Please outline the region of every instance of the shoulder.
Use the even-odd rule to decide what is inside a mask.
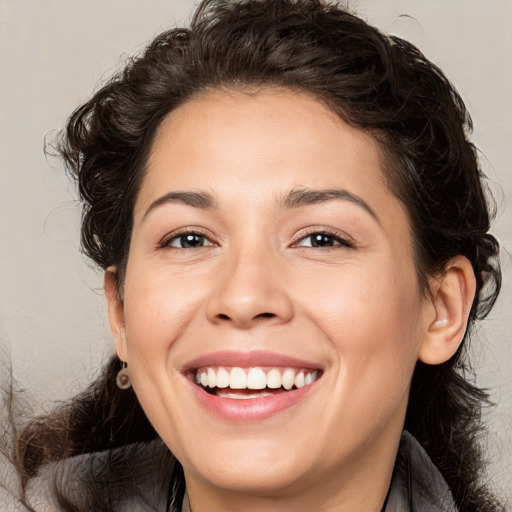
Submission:
[[[418,512],[457,512],[457,508],[454,502],[450,489],[439,471],[415,438],[404,430],[402,436],[394,470],[386,512],[407,512],[411,511]]]
[[[115,510],[130,512],[156,511],[165,510],[169,482],[168,480],[174,460],[169,451],[159,439],[148,443],[132,444],[109,450],[81,455],[46,465],[41,469],[36,477],[30,480],[27,489],[27,503],[37,512],[56,512],[63,509],[60,503],[62,496],[68,502],[77,505],[75,510],[105,510],[115,506]]]

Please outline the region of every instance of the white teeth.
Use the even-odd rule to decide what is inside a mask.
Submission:
[[[286,390],[290,390],[293,387],[294,383],[295,375],[295,371],[291,369],[287,369],[283,374],[282,379],[282,385]]]
[[[272,393],[266,392],[251,393],[247,394],[236,393],[230,392],[226,390],[220,390],[217,394],[217,396],[224,398],[238,399],[241,400],[259,398],[267,396],[272,396]]]
[[[279,370],[275,368],[273,368],[268,372],[266,377],[267,383],[267,387],[271,389],[277,389],[281,387],[282,382],[281,375]]]
[[[207,375],[208,381],[208,387],[212,388],[216,387],[216,376],[215,371],[211,368],[209,368],[208,371]]]
[[[275,390],[282,388],[288,391],[294,387],[298,389],[310,384],[316,380],[318,376],[318,371],[311,371],[288,368],[283,370],[278,368],[272,368],[265,372],[263,368],[257,367],[250,368],[234,367],[227,369],[223,367],[206,367],[197,371],[194,377],[196,384],[203,387],[217,390],[217,395],[221,396],[219,390],[226,389],[222,396],[226,396],[229,392],[227,388],[234,390],[243,390],[247,389],[258,390],[263,390],[267,388]],[[267,395],[269,393],[259,392],[255,394],[259,397]],[[244,397],[250,397],[254,398],[253,394],[244,394]],[[236,398],[240,398],[240,394],[236,394]]]
[[[230,383],[229,387],[232,389],[247,389],[247,377],[245,371],[241,368],[235,367],[231,369],[229,377],[230,377]]]
[[[296,388],[300,388],[304,386],[305,384],[305,377],[303,372],[301,370],[296,376],[294,382]]]
[[[221,388],[221,389],[229,387],[230,383],[230,377],[228,372],[223,368],[219,368],[217,374],[217,383],[216,381],[217,388]]]
[[[305,377],[305,385],[308,385],[312,383],[317,377],[317,372],[315,371],[316,372],[308,373]]]
[[[249,372],[247,376],[247,388],[257,390],[264,389],[267,385],[267,378],[265,374],[261,368],[250,368]]]

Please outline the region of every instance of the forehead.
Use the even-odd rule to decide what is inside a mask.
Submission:
[[[269,225],[279,218],[281,208],[286,207],[286,198],[296,190],[342,190],[363,201],[374,214],[384,244],[393,247],[397,258],[405,264],[414,261],[413,235],[405,207],[389,188],[383,170],[383,156],[379,144],[372,136],[347,124],[325,104],[307,94],[281,89],[272,89],[250,94],[226,91],[212,91],[188,101],[169,114],[160,126],[152,147],[134,209],[134,237],[150,206],[167,195],[177,192],[202,192],[213,199],[217,210],[231,222],[235,219],[237,226]],[[360,221],[365,213],[361,207],[356,213]]]
[[[363,191],[368,195],[389,194],[382,171],[381,152],[377,142],[367,133],[349,126],[324,104],[308,94],[284,89],[267,89],[251,94],[228,91],[210,91],[187,102],[169,114],[159,128],[152,147],[137,207],[167,187],[175,189],[214,188],[219,195],[225,187],[235,188],[281,192],[283,188],[311,187],[332,188],[342,186]]]

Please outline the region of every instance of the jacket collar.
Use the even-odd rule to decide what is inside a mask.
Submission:
[[[384,512],[458,512],[451,493],[439,470],[435,467],[425,451],[414,437],[405,430],[402,434],[386,506]],[[188,497],[185,493],[181,512],[190,512]]]
[[[454,502],[450,489],[439,471],[434,465],[425,451],[414,437],[405,430],[402,435],[396,461],[385,512],[457,512],[457,508]]]

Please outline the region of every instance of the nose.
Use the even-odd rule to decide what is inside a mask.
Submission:
[[[208,301],[206,310],[208,318],[214,324],[230,324],[240,329],[249,329],[257,325],[276,325],[289,322],[293,316],[293,307],[291,298],[288,293],[283,274],[269,255],[261,254],[265,251],[254,252],[231,256],[229,263],[224,261],[222,272],[216,278],[217,282]]]

